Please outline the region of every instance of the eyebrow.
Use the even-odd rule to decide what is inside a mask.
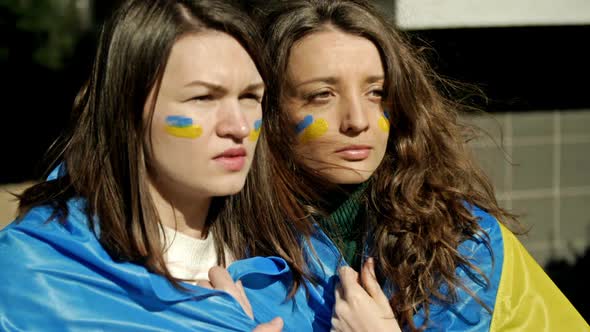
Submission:
[[[199,80],[195,80],[190,82],[185,85],[185,87],[191,87],[189,86],[199,85],[204,86],[210,89],[219,93],[226,93],[228,92],[227,88],[226,88],[221,85],[209,82]],[[265,86],[263,82],[258,82],[249,85],[242,91],[255,91],[261,89],[263,89]]]
[[[314,78],[301,82],[296,85],[295,84],[295,88],[300,87],[300,86],[312,83],[321,82],[331,84],[337,84],[339,81],[339,79],[335,77],[330,76],[328,77],[320,77]],[[383,75],[370,75],[372,76],[368,76],[365,80],[366,83],[373,83],[381,80],[385,80]]]
[[[244,90],[245,91],[254,91],[258,90],[263,89],[265,88],[265,84],[263,82],[259,82],[257,83],[251,84],[247,86]]]
[[[299,87],[303,85],[309,84],[311,83],[322,82],[330,84],[336,84],[340,80],[334,77],[316,77],[318,78],[313,78],[299,83],[294,86],[295,88]]]
[[[373,75],[375,76],[370,76],[366,78],[365,82],[368,83],[374,83],[385,79],[383,75]]]

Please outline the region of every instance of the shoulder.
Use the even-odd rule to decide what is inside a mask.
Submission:
[[[488,278],[488,283],[483,283],[471,268],[457,272],[464,284],[471,291],[492,311],[491,315],[480,311],[479,316],[487,321],[485,330],[499,331],[509,328],[529,331],[546,330],[590,330],[584,320],[543,270],[531,256],[514,234],[493,216],[478,207],[471,207],[472,214],[478,219],[481,231],[472,238],[463,242],[458,249],[465,257]],[[474,299],[461,295],[458,305],[472,305],[475,312]],[[464,309],[462,313],[470,311]]]
[[[76,260],[72,258],[82,254],[88,250],[82,250],[83,245],[89,249],[97,249],[101,247],[95,234],[89,229],[86,216],[80,211],[76,209],[77,202],[70,202],[69,207],[70,212],[63,223],[55,215],[54,210],[50,205],[34,207],[20,219],[14,221],[0,231],[0,264],[4,272],[0,272],[0,278],[8,277],[13,279],[17,272],[22,273],[20,279],[34,278],[33,274],[48,272],[41,267],[58,263],[66,266]]]
[[[0,265],[3,269],[0,273],[0,283],[6,279],[10,279],[14,282],[22,284],[27,280],[34,281],[41,275],[47,276],[54,267],[65,270],[75,265],[80,265],[79,258],[91,252],[103,252],[102,248],[95,234],[88,227],[87,219],[82,211],[76,208],[79,202],[70,202],[69,207],[70,212],[63,223],[54,215],[54,209],[50,206],[39,206],[32,209],[20,219],[14,221],[0,232]]]
[[[469,241],[474,241],[481,244],[481,240],[488,240],[494,249],[495,249],[499,244],[501,248],[502,234],[501,225],[497,218],[492,215],[486,211],[476,206],[469,206],[470,210],[472,214],[477,220],[481,230],[478,234],[475,235],[473,239],[469,239],[464,243],[469,243]]]
[[[501,275],[504,258],[504,236],[503,227],[500,223],[494,216],[482,209],[476,206],[470,206],[471,213],[477,219],[480,230],[461,243],[458,248],[459,252],[473,267],[461,267],[466,271],[473,271],[473,273],[465,273],[461,278],[469,283],[474,282],[477,284],[487,284],[486,288],[495,288],[499,281]],[[473,266],[482,272],[480,273],[475,273]],[[482,275],[486,278],[480,278],[476,275]]]
[[[49,206],[40,206],[32,209],[20,219],[13,222],[0,232],[0,267],[0,282],[3,286],[0,297],[0,311],[6,314],[7,322],[13,325],[15,329],[28,330],[34,323],[25,317],[35,317],[35,321],[40,324],[44,322],[53,324],[57,328],[62,328],[59,322],[64,318],[57,308],[68,299],[67,292],[77,287],[72,281],[84,276],[79,273],[81,265],[72,257],[80,251],[73,244],[80,236],[81,227],[72,227],[75,222],[75,218],[69,218],[65,224],[53,218],[53,208]],[[87,237],[91,236],[89,229],[82,234]],[[27,315],[21,314],[22,308],[26,308]]]
[[[85,200],[81,199],[71,199],[67,204],[68,214],[64,221],[58,217],[54,208],[49,205],[38,206],[33,208],[20,219],[15,220],[0,232],[0,243],[5,243],[5,238],[16,237],[30,237],[33,243],[37,241],[56,242],[58,238],[64,241],[68,241],[80,238],[95,238],[94,232],[89,227],[88,219],[84,211]]]
[[[462,280],[472,285],[474,289],[479,290],[475,285],[482,286],[485,290],[486,296],[481,300],[492,309],[502,273],[505,256],[505,246],[504,241],[505,231],[509,232],[495,217],[486,211],[476,206],[471,206],[471,212],[478,222],[480,227],[479,231],[468,239],[462,242],[458,248],[461,255],[471,263],[473,267],[463,267],[464,270],[472,272],[462,276]],[[475,273],[474,268],[480,270],[481,274]],[[479,276],[486,276],[482,280]]]
[[[476,206],[470,206],[471,213],[476,218],[480,228],[478,232],[461,243],[458,248],[460,254],[477,267],[490,278],[495,273],[501,273],[500,269],[504,258],[504,238],[502,229],[503,227],[497,219],[491,214]]]
[[[0,231],[0,247],[6,250],[15,250],[19,247],[25,245],[29,247],[38,242],[43,241],[44,238],[53,234],[58,234],[64,231],[64,227],[53,214],[53,208],[49,206],[39,206],[30,210],[21,218],[15,220]],[[23,242],[16,242],[18,240]]]
[[[504,257],[503,242],[500,223],[495,217],[476,206],[469,206],[470,211],[477,219],[481,230],[458,245],[458,252],[473,266],[459,265],[456,269],[456,274],[462,286],[455,289],[456,295],[456,302],[448,305],[442,304],[433,306],[429,317],[428,330],[454,330],[487,331],[490,325],[502,272],[503,261]],[[415,317],[415,323],[420,324],[424,321],[424,313],[421,309]]]

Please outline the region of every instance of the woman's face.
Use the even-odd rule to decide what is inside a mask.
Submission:
[[[182,195],[209,197],[232,194],[241,190],[252,161],[261,123],[262,110],[260,102],[264,92],[263,82],[252,59],[236,39],[222,32],[208,31],[202,33],[188,35],[178,40],[172,48],[162,79],[161,85],[156,99],[151,128],[152,145],[151,166],[155,171],[150,177],[155,186]],[[153,93],[144,110],[147,115],[153,99]]]
[[[298,142],[296,152],[304,164],[318,171],[328,181],[338,184],[351,184],[360,183],[368,179],[378,167],[384,157],[389,133],[389,122],[383,110],[382,99],[384,80],[384,71],[379,53],[374,44],[367,39],[334,30],[328,30],[311,34],[296,42],[290,52],[286,76],[287,81],[286,88],[281,100],[282,110],[288,112],[298,135]]]

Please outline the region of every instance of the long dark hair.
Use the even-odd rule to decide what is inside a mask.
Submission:
[[[430,305],[437,301],[454,302],[457,287],[465,288],[455,273],[457,267],[461,265],[471,268],[487,280],[481,271],[458,252],[458,244],[482,231],[466,203],[478,206],[514,228],[518,226],[512,215],[499,207],[490,181],[477,165],[466,145],[466,141],[475,133],[473,128],[460,124],[458,113],[462,106],[439,93],[435,85],[446,83],[436,75],[401,33],[366,0],[290,0],[277,2],[273,6],[261,7],[254,14],[266,18],[264,27],[266,47],[273,62],[268,99],[269,103],[263,128],[271,150],[276,191],[282,204],[291,204],[285,210],[285,219],[297,221],[309,212],[320,211],[330,186],[312,170],[307,168],[296,155],[296,137],[287,113],[280,107],[285,85],[284,79],[291,48],[300,39],[315,32],[330,29],[363,37],[373,42],[380,54],[385,73],[384,107],[391,120],[391,129],[384,160],[370,180],[363,202],[368,210],[362,229],[372,229],[371,255],[375,257],[382,277],[392,283],[397,290],[390,299],[390,303],[401,325],[414,330],[420,329],[412,321],[417,308],[423,308],[428,317]],[[302,184],[291,180],[296,176],[302,177]],[[449,290],[448,295],[440,292],[441,287]]]
[[[148,190],[147,181],[150,162],[150,148],[145,138],[149,131],[153,108],[147,122],[143,116],[144,105],[152,88],[157,93],[172,46],[181,36],[210,29],[225,32],[237,39],[253,59],[263,79],[267,78],[267,64],[258,28],[241,8],[222,0],[133,0],[123,2],[103,27],[92,71],[89,79],[76,98],[70,127],[55,145],[53,152],[56,163],[61,163],[61,174],[57,179],[40,183],[26,190],[20,197],[19,219],[37,205],[51,205],[61,222],[68,216],[67,201],[73,197],[83,197],[86,201],[86,211],[91,229],[95,230],[93,216],[97,216],[100,224],[100,242],[113,259],[141,264],[151,271],[165,276],[179,288],[179,282],[170,275],[164,260],[164,247],[160,238],[161,224]],[[265,220],[243,217],[235,213],[234,206],[248,206],[250,194],[246,192],[235,197],[214,198],[206,224],[214,235],[220,265],[225,263],[224,247],[228,248],[234,257],[239,258],[257,254],[281,254],[291,263],[296,263],[298,255],[298,245],[291,233],[281,228],[285,224],[272,221],[260,226]],[[247,187],[261,197],[266,197],[263,154],[255,156],[252,175],[247,179]],[[299,280],[302,268],[295,266],[295,282]],[[260,228],[273,230],[267,233],[259,232]]]

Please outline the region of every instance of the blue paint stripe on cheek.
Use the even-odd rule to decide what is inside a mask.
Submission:
[[[311,115],[307,115],[305,118],[296,125],[296,133],[299,134],[313,123],[313,116]]]
[[[167,116],[166,119],[166,124],[173,127],[189,127],[193,125],[193,122],[191,118],[182,116]]]
[[[262,122],[262,121],[263,120],[259,119],[254,122],[254,130],[257,131],[261,128]]]
[[[390,116],[387,110],[383,110],[384,116],[387,120],[390,120]]]

